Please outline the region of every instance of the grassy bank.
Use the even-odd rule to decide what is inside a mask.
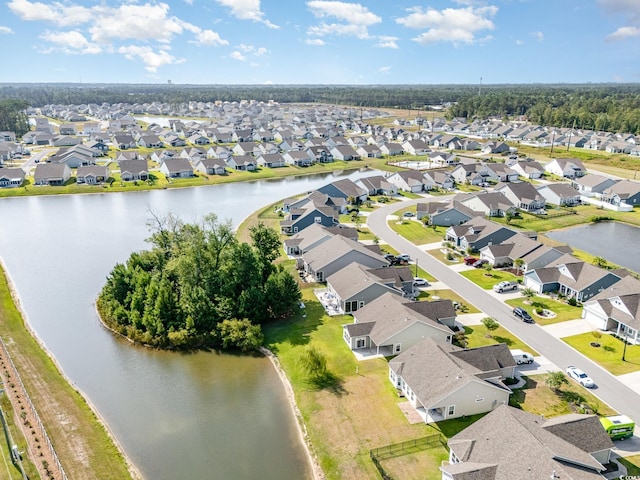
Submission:
[[[108,434],[105,428],[81,395],[69,383],[25,326],[22,316],[14,303],[4,270],[0,269],[0,334],[7,346],[8,350],[69,478],[86,480],[121,479],[134,478],[129,471],[127,463]]]

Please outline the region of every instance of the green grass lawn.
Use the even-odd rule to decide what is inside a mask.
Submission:
[[[624,349],[624,342],[608,334],[603,334],[600,338],[596,339],[591,332],[562,338],[562,340],[580,352],[600,365],[614,375],[620,375],[633,372],[640,370],[640,345],[627,345],[625,357],[626,361],[622,362],[622,357]],[[602,345],[599,347],[594,347],[589,344],[596,341]]]
[[[463,257],[455,253],[452,260],[449,260],[446,253],[442,252],[440,248],[435,249],[427,250],[426,252],[440,261],[445,264],[449,265],[459,263],[461,262]]]
[[[413,243],[417,245],[432,243],[442,241],[446,229],[443,227],[438,227],[434,228],[423,225],[422,222],[412,219],[403,219],[400,211],[399,220],[391,220],[387,223],[391,229]]]
[[[546,325],[581,318],[582,308],[572,306],[564,302],[560,302],[546,297],[535,296],[532,300],[532,304],[525,304],[526,297],[509,300],[504,302],[513,307],[521,307],[528,311],[539,325]],[[555,318],[547,318],[536,315],[534,310],[538,307],[548,309],[557,314]]]
[[[547,374],[526,377],[526,386],[520,389],[515,389],[509,400],[511,406],[539,415],[543,415],[548,418],[569,413],[581,413],[576,405],[587,405],[590,410],[604,416],[616,414],[606,403],[602,402],[590,392],[576,383],[571,381],[556,392],[545,384]]]
[[[500,343],[506,343],[509,349],[521,349],[531,353],[534,357],[537,353],[533,349],[505,329],[501,326],[492,332],[489,332],[484,325],[480,324],[481,325],[465,326],[464,328],[466,336],[467,336],[468,348],[472,348]]]
[[[474,268],[474,269],[461,272],[459,273],[477,285],[484,289],[491,289],[494,285],[503,281],[511,281],[518,282],[519,277],[509,272],[497,270],[493,270],[489,273],[483,268]]]
[[[640,477],[640,455],[628,456],[630,457],[619,458],[618,461],[627,468],[627,475],[632,476]]]

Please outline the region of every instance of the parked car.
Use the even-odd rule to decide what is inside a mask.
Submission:
[[[406,210],[403,214],[403,217],[411,217],[415,216],[413,212],[407,211]]]
[[[484,265],[488,263],[488,260],[484,259],[480,259],[475,262],[474,262],[472,266],[475,268],[480,268],[484,266]]]
[[[499,283],[494,285],[493,288],[494,291],[500,293],[507,291],[514,291],[518,289],[518,283],[509,281],[503,281]]]
[[[567,375],[571,378],[575,380],[583,386],[587,388],[594,388],[595,384],[591,378],[582,370],[574,366],[568,366],[566,370]]]
[[[468,256],[463,259],[465,265],[472,265],[476,262],[478,261],[478,257]]]
[[[520,318],[526,323],[534,323],[534,320],[526,310],[520,307],[517,307],[513,309],[513,313],[516,317]]]
[[[419,277],[415,277],[413,281],[413,286],[428,286],[429,284],[427,280]]]
[[[400,254],[396,256],[396,259],[402,262],[409,262],[411,259],[409,254]]]
[[[514,349],[510,351],[517,365],[526,364],[530,364],[534,362],[534,359],[532,355],[519,349]]]

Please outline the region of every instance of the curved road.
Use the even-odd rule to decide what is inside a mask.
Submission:
[[[640,395],[628,387],[604,369],[560,340],[552,336],[536,324],[526,324],[512,316],[512,308],[498,300],[470,281],[422,250],[412,243],[393,231],[387,224],[387,216],[400,209],[426,200],[416,199],[384,206],[371,212],[367,218],[367,223],[370,228],[381,240],[400,252],[410,254],[412,258],[418,260],[420,267],[432,274],[469,302],[485,313],[497,319],[502,326],[521,339],[533,349],[563,370],[569,365],[575,365],[587,372],[598,386],[590,391],[618,412],[629,416],[640,424]]]

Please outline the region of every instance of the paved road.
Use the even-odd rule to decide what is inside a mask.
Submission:
[[[387,216],[400,209],[425,200],[419,199],[384,206],[370,213],[367,218],[367,223],[370,228],[381,240],[400,252],[410,254],[413,259],[417,259],[420,267],[432,274],[440,281],[446,284],[453,290],[488,315],[496,318],[501,325],[521,339],[533,349],[563,370],[569,365],[575,365],[587,372],[599,387],[590,391],[618,412],[628,415],[640,424],[640,395],[625,385],[619,380],[598,365],[558,339],[550,335],[537,325],[526,324],[514,318],[510,307],[420,249],[415,245],[390,229],[387,224]]]

